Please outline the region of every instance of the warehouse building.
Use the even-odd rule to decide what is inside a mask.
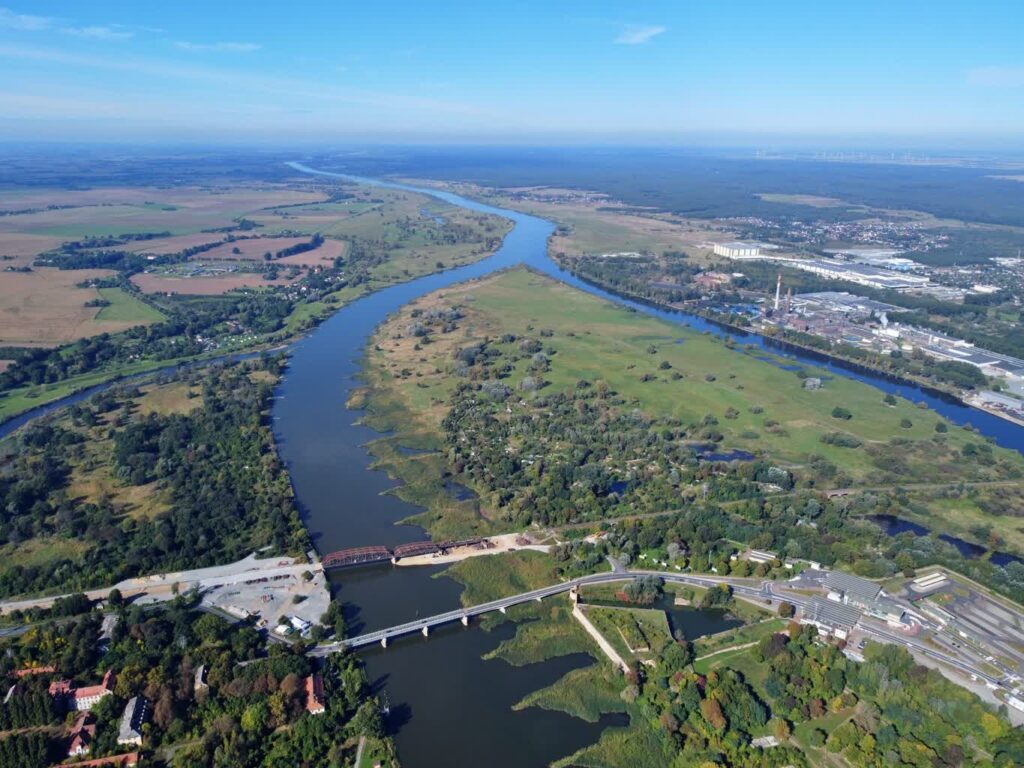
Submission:
[[[755,259],[759,257],[761,253],[760,244],[740,242],[739,241],[726,243],[715,243],[713,247],[713,254],[734,259]]]
[[[817,597],[812,598],[809,605],[805,607],[800,618],[800,624],[815,626],[821,634],[834,637],[841,640],[846,640],[850,632],[860,619],[861,613],[856,607]]]
[[[829,570],[823,582],[824,586],[828,589],[828,600],[836,602],[840,602],[844,604],[874,600],[881,594],[881,587],[874,582],[841,571]]]

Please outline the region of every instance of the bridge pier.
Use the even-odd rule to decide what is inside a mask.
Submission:
[[[427,626],[423,626],[421,631],[424,637],[428,637],[429,635],[429,627]]]
[[[468,627],[470,622],[469,617],[468,615],[464,615],[461,617],[461,621],[462,625]]]
[[[505,607],[504,606],[500,606],[498,610],[503,614],[506,614],[507,611]]]
[[[381,646],[386,649],[388,646],[388,641],[387,637],[382,637],[380,641]]]

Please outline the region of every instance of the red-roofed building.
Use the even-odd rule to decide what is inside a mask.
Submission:
[[[37,667],[29,667],[15,670],[13,674],[18,678],[22,678],[27,676],[52,673],[56,671],[55,666],[41,666]]]
[[[71,738],[68,750],[68,757],[75,757],[87,754],[91,751],[91,746],[95,738],[96,728],[96,719],[90,712],[82,712],[75,720],[70,733]]]
[[[130,768],[141,765],[140,754],[135,752],[120,755],[60,765],[55,768],[98,768],[102,766],[105,768]]]
[[[77,688],[71,680],[57,680],[52,682],[49,687],[49,693],[59,704],[63,704],[69,711],[82,711],[89,710],[104,697],[111,694],[115,685],[116,677],[112,669],[107,671],[100,685],[88,686]]]
[[[323,682],[322,678],[318,673],[305,677],[306,701],[306,707],[308,712],[315,715],[323,714],[326,710]]]

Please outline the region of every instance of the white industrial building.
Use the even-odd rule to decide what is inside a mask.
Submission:
[[[758,258],[761,253],[761,248],[759,244],[755,243],[736,242],[716,243],[713,246],[713,254],[734,259],[751,259]]]
[[[814,596],[801,613],[800,623],[815,626],[821,634],[843,640],[847,639],[850,632],[860,619],[862,613],[855,607]]]

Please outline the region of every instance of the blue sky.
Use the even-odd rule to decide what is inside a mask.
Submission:
[[[0,0],[0,139],[39,139],[235,141],[620,141],[681,142],[745,137],[951,137],[988,143],[1024,133],[1024,3],[995,1],[788,2],[709,0],[701,2],[444,2],[191,2],[61,2]]]

